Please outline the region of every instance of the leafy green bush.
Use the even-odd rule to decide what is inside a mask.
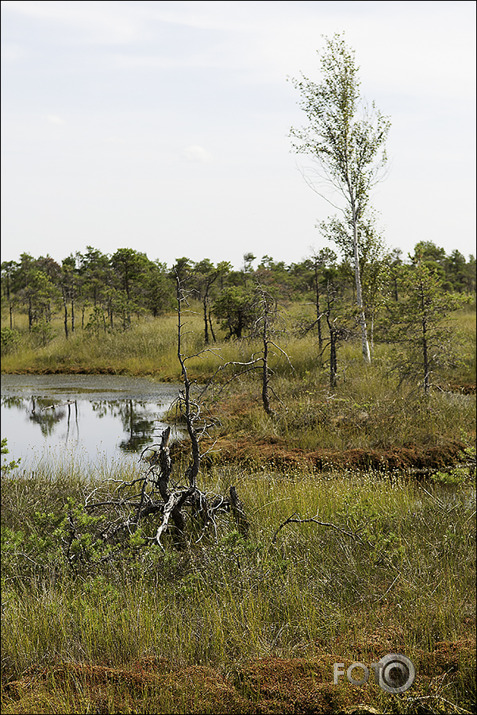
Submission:
[[[470,476],[468,467],[463,466],[457,466],[447,471],[438,471],[430,476],[433,482],[445,485],[458,485],[468,481]]]
[[[19,466],[21,459],[17,460],[12,460],[9,462],[1,465],[1,476],[7,476],[8,474]],[[1,438],[1,454],[4,455],[9,453],[7,445],[7,438]]]

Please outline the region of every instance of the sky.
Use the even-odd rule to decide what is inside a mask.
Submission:
[[[120,248],[132,248],[171,266],[178,257],[227,261],[239,269],[247,252],[290,264],[300,262],[322,247],[333,247],[321,235],[317,224],[337,213],[304,179],[317,169],[310,157],[293,153],[290,129],[307,125],[292,79],[304,75],[319,84],[324,38],[343,32],[347,44],[355,51],[363,97],[391,119],[386,175],[370,196],[387,249],[401,248],[405,259],[419,240],[430,241],[450,252],[475,255],[475,1],[269,2],[206,2],[6,0],[1,3],[2,65],[2,156],[1,261],[17,260],[23,251],[35,257],[48,254],[58,261],[91,245],[108,255]]]

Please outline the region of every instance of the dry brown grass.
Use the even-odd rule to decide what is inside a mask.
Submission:
[[[336,469],[349,469],[383,471],[430,470],[444,468],[457,462],[461,456],[466,444],[458,441],[439,446],[427,446],[415,445],[407,447],[397,447],[386,450],[358,449],[341,450],[319,449],[314,451],[288,447],[286,440],[272,437],[268,440],[261,439],[254,441],[250,439],[229,437],[218,439],[213,445],[213,450],[204,458],[205,463],[233,463],[254,468],[262,466],[277,469],[288,469],[298,467],[324,472]],[[180,445],[174,445],[175,454],[181,450]],[[212,446],[204,442],[202,447]]]
[[[405,694],[394,696],[383,692],[371,679],[365,686],[353,687],[344,679],[333,685],[333,664],[340,661],[346,668],[358,659],[369,664],[396,643],[395,634],[370,635],[367,647],[350,652],[351,642],[343,653],[343,643],[339,638],[328,644],[328,651],[317,645],[315,657],[284,658],[273,656],[251,660],[226,673],[216,668],[201,666],[178,667],[164,659],[146,656],[123,668],[69,663],[33,668],[21,678],[2,687],[2,714],[7,715],[23,715],[34,713],[247,713],[277,714],[357,712],[436,713],[452,712],[452,685],[463,679],[471,681],[475,660],[475,638],[437,643],[432,651],[415,650],[411,655],[417,673],[414,685]],[[455,712],[467,712],[462,708],[455,708]]]

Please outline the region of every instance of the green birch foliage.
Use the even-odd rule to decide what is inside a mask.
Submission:
[[[292,80],[301,97],[300,106],[307,117],[307,125],[301,129],[291,128],[290,135],[294,140],[293,147],[296,152],[311,155],[318,164],[317,179],[309,182],[317,193],[342,212],[343,220],[337,221],[335,228],[352,250],[357,304],[359,311],[363,357],[369,363],[370,355],[359,262],[360,258],[360,235],[369,205],[371,188],[379,181],[386,160],[385,142],[390,128],[390,120],[379,112],[373,102],[370,107],[361,99],[358,72],[353,49],[348,48],[342,36],[336,34],[331,38],[325,38],[326,47],[321,59],[322,83],[318,84],[302,75],[302,80]],[[337,231],[332,230],[332,239]]]
[[[301,96],[300,106],[306,115],[308,125],[301,129],[292,128],[289,135],[296,140],[293,145],[295,152],[313,155],[322,167],[328,183],[334,186],[345,199],[346,204],[353,209],[353,220],[360,220],[368,204],[371,187],[379,180],[380,172],[386,162],[385,142],[390,128],[390,120],[378,111],[372,102],[370,110],[361,99],[358,72],[353,49],[348,48],[343,38],[337,34],[330,38],[325,38],[326,49],[321,58],[322,81],[320,85],[303,76],[300,80],[291,80]]]

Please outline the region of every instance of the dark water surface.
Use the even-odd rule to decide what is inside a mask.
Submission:
[[[73,459],[84,465],[98,464],[122,458],[137,462],[140,453],[144,447],[159,440],[162,431],[167,425],[160,420],[178,395],[179,385],[155,382],[146,378],[133,378],[121,376],[86,375],[1,375],[1,436],[7,438],[9,453],[6,460],[21,458],[21,467],[28,469],[38,467],[43,461],[66,462]]]

